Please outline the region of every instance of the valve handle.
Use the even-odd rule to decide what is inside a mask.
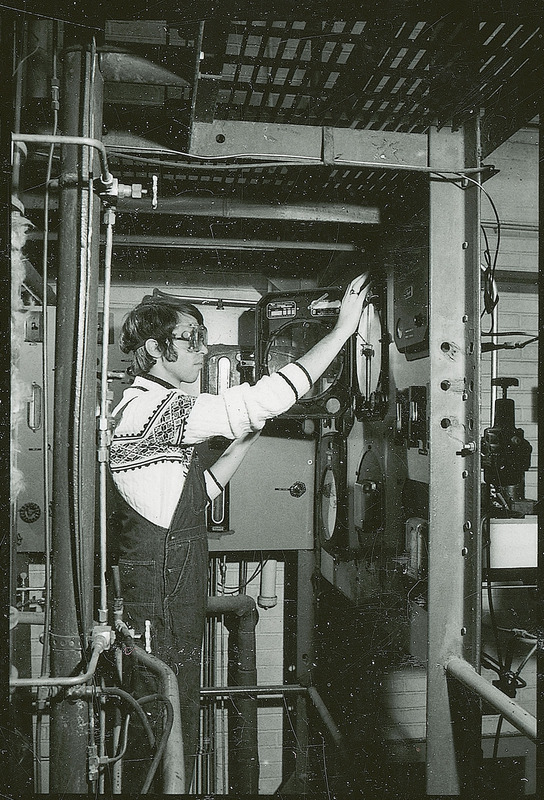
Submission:
[[[505,390],[512,386],[519,386],[519,379],[512,377],[501,377],[492,379],[492,385],[498,386]]]

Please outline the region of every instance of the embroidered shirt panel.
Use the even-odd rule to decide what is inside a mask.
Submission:
[[[139,428],[130,433],[126,424],[121,423],[115,432],[110,450],[110,465],[112,472],[140,468],[160,461],[180,462],[188,469],[194,448],[180,445],[187,418],[194,404],[196,397],[185,395],[176,390],[166,390],[166,392],[153,392],[150,398],[154,404],[154,408],[142,409],[144,399],[134,401],[146,415]],[[125,416],[131,416],[125,412]]]

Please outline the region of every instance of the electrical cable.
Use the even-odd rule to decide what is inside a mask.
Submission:
[[[263,562],[261,561],[255,569],[250,578],[241,583],[237,586],[227,586],[224,582],[224,575],[222,572],[222,578],[218,582],[218,584],[222,590],[221,594],[227,595],[240,593],[244,589],[259,575],[269,559],[268,558]]]
[[[494,742],[492,758],[496,761],[498,754],[498,750],[500,742],[500,735],[504,718],[502,714],[498,718],[494,739]],[[521,672],[524,668],[530,659],[536,652],[539,646],[535,643],[527,655],[522,661],[515,672],[511,675],[515,683],[519,677]]]
[[[100,688],[96,688],[92,691],[98,695],[115,696],[127,702],[136,713],[143,727],[151,748],[155,748],[155,737],[148,718],[144,711],[140,702],[136,699],[128,692],[117,687],[104,687]]]
[[[498,294],[493,290],[496,268],[501,240],[501,223],[498,211],[492,197],[486,190],[481,183],[469,176],[466,171],[459,170],[454,172],[462,182],[467,181],[473,183],[487,198],[491,206],[496,220],[497,240],[494,253],[493,258],[491,256],[487,234],[481,225],[486,243],[486,249],[484,252],[484,257],[486,261],[484,293],[484,309],[482,317],[484,313],[491,314],[493,310],[499,301]],[[458,184],[447,177],[448,171],[441,170],[434,173],[447,182]],[[462,184],[459,188],[464,189],[465,188]],[[482,168],[478,171],[482,171],[486,168]],[[493,327],[489,333],[492,334]]]
[[[528,345],[536,342],[540,339],[538,335],[523,342],[514,342],[492,343],[486,343],[482,344],[482,353],[489,352],[496,350],[503,350],[522,349]]]
[[[165,704],[166,712],[166,718],[161,739],[156,751],[142,788],[139,794],[147,794],[151,785],[159,764],[162,758],[172,729],[174,717],[173,707],[171,702],[166,696],[159,694],[154,694],[139,699],[138,702],[141,705],[157,700]]]
[[[46,171],[44,199],[43,226],[44,226],[42,260],[42,304],[43,338],[42,347],[43,423],[42,432],[44,528],[44,628],[40,673],[40,677],[46,677],[49,673],[51,610],[51,548],[50,485],[49,418],[49,359],[48,348],[49,338],[48,289],[49,190],[51,180],[54,146],[50,145]],[[52,95],[52,132],[56,136],[58,125],[58,108],[57,45],[58,30],[56,21],[53,26],[51,87]],[[42,788],[41,762],[43,714],[38,712],[36,720],[36,757],[38,768],[38,793]],[[43,699],[38,689],[37,696],[38,710],[42,709]]]
[[[54,145],[51,143],[47,165],[44,198],[42,276],[42,308],[43,330],[42,372],[43,394],[43,419],[42,442],[44,482],[44,557],[45,565],[44,588],[44,635],[41,665],[41,675],[45,676],[48,670],[51,591],[51,526],[49,510],[50,506],[50,498],[49,485],[50,481],[49,458],[49,368],[48,343],[49,339],[48,326],[48,248],[49,226],[49,186],[51,178]],[[53,27],[51,90],[52,88],[53,135],[56,135],[58,124],[58,104],[57,49],[57,22]]]

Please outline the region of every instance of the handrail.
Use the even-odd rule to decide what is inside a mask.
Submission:
[[[456,656],[449,659],[445,665],[446,672],[457,680],[496,709],[503,717],[519,731],[533,742],[537,742],[537,721],[535,717],[479,674],[475,670],[473,666],[463,659]]]

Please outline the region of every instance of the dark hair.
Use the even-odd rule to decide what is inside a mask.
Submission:
[[[177,353],[172,343],[173,330],[179,322],[179,314],[183,313],[193,317],[199,325],[203,325],[203,317],[201,313],[194,305],[181,301],[167,302],[161,298],[157,298],[148,296],[126,316],[121,330],[120,341],[120,350],[125,353],[132,353],[132,363],[127,372],[134,376],[147,374],[156,363],[156,359],[148,353],[144,343],[149,339],[154,339],[167,361],[173,361],[177,360]]]

